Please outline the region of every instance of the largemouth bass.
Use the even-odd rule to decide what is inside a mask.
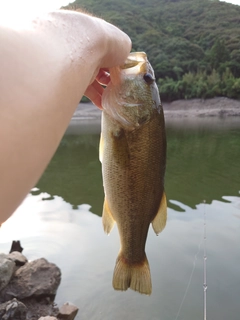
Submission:
[[[156,234],[160,233],[165,227],[167,215],[167,205],[164,190],[164,178],[166,163],[166,141],[164,117],[158,90],[155,80],[154,72],[144,52],[130,54],[124,66],[110,70],[111,82],[107,87],[103,95],[102,130],[100,144],[100,160],[102,164],[102,173],[105,196],[102,219],[105,233],[109,234],[116,221],[120,237],[121,248],[117,259],[113,277],[113,287],[117,290],[126,290],[130,288],[143,294],[150,295],[152,290],[150,269],[145,252],[145,246],[150,222]]]

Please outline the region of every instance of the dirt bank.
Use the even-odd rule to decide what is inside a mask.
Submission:
[[[166,119],[168,117],[206,117],[211,116],[209,117],[216,116],[224,117],[233,116],[240,116],[240,100],[235,100],[222,97],[217,98],[202,100],[204,99],[179,100],[169,103],[163,103],[164,110]]]
[[[240,100],[235,100],[223,97],[208,99],[204,100],[200,99],[182,100],[174,101],[170,103],[163,102],[163,105],[166,118],[170,118],[209,117],[221,117],[236,116],[240,116]],[[92,103],[82,103],[78,105],[78,106],[72,118],[79,119],[93,119],[100,118],[102,112],[96,108]]]

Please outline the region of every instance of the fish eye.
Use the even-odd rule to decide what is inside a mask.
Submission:
[[[148,85],[149,83],[149,85],[153,83],[155,80],[151,74],[149,73],[145,73],[143,77],[143,78]]]

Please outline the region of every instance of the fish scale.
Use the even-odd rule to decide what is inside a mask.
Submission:
[[[145,251],[145,247],[149,226],[152,222],[154,231],[158,234],[165,227],[167,214],[166,207],[166,199],[164,191],[164,178],[166,163],[166,140],[163,110],[161,105],[158,90],[154,78],[154,74],[145,53],[134,53],[129,56],[129,61],[140,59],[139,66],[137,62],[127,67],[127,61],[123,69],[119,69],[118,81],[113,81],[105,90],[103,98],[102,126],[100,146],[100,159],[102,163],[102,171],[105,196],[103,211],[103,223],[104,229],[108,234],[116,221],[120,238],[121,248],[117,259],[113,277],[113,287],[117,290],[126,290],[130,288],[141,293],[149,295],[152,289],[150,270]],[[131,94],[123,94],[123,90],[128,90]],[[137,100],[134,105],[132,96]],[[147,77],[148,83],[143,79]],[[118,71],[114,70],[113,75]]]

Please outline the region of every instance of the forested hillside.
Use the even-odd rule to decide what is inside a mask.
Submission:
[[[163,100],[169,100],[193,98],[208,98],[216,96],[225,96],[240,99],[240,6],[212,0],[77,0],[67,7],[71,9],[82,8],[93,14],[97,15],[116,25],[131,37],[133,44],[133,51],[145,51],[154,69]]]

